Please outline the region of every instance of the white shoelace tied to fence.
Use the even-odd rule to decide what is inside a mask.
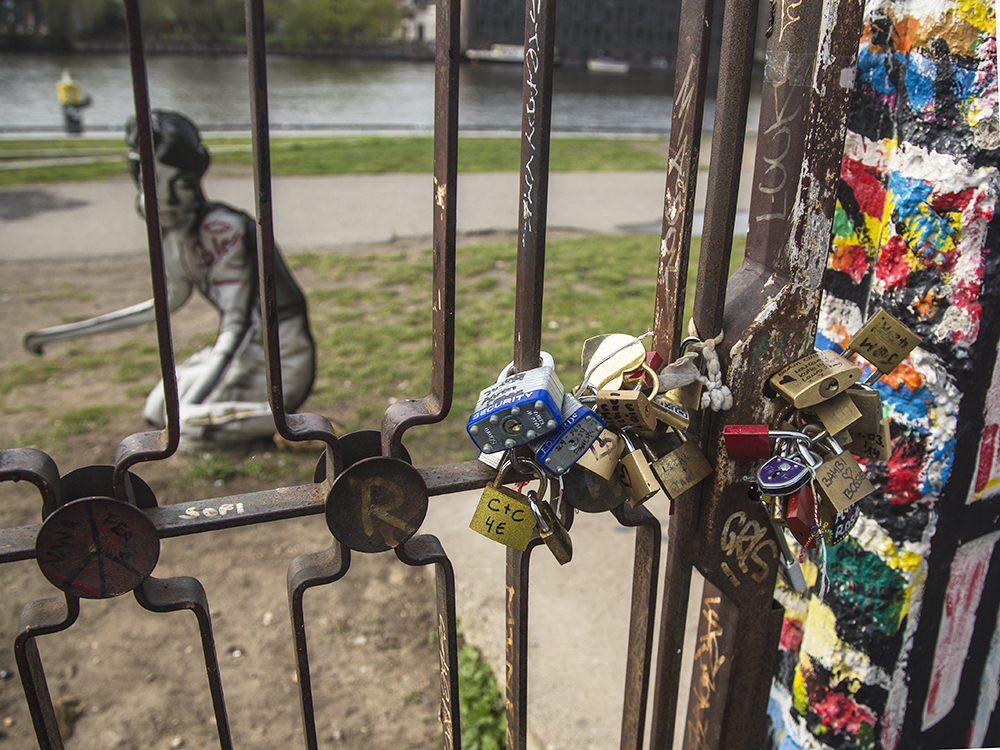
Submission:
[[[710,408],[714,411],[723,411],[733,407],[732,391],[723,383],[720,360],[715,347],[724,340],[721,331],[718,336],[712,339],[692,343],[685,354],[674,362],[662,368],[658,374],[660,379],[660,393],[698,381],[704,385],[701,404],[702,409]],[[693,320],[689,324],[689,332],[692,337],[699,338]],[[697,363],[699,356],[703,359],[703,374]]]

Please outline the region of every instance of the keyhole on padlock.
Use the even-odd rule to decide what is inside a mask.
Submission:
[[[832,377],[824,381],[821,387],[821,391],[828,396],[835,394],[839,389],[840,385],[837,379]]]
[[[514,418],[509,418],[503,422],[503,429],[509,434],[519,434],[522,429],[522,425],[520,421]]]

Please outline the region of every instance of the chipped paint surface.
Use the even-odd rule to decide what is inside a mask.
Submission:
[[[952,575],[939,583],[931,606],[925,606],[935,545],[942,507],[957,465],[967,477],[969,459],[959,448],[972,440],[980,447],[967,498],[970,503],[1000,495],[1000,368],[992,369],[998,344],[991,339],[984,355],[982,333],[999,313],[985,281],[1000,249],[989,230],[1000,195],[1000,111],[997,94],[996,13],[994,3],[972,0],[876,0],[867,3],[850,120],[817,333],[817,347],[841,350],[870,314],[882,306],[920,335],[923,344],[876,386],[890,422],[894,449],[888,462],[867,462],[866,469],[878,491],[862,502],[862,516],[846,541],[826,550],[825,574],[830,587],[822,601],[817,596],[822,556],[811,550],[802,565],[808,592],[798,596],[779,584],[775,597],[787,609],[768,713],[772,730],[766,748],[903,747],[906,733],[949,720],[958,697],[973,626],[981,615],[997,621],[997,612],[979,613],[981,587],[997,538],[989,533],[948,552]],[[984,737],[1000,696],[1000,621],[977,693],[976,722],[962,731]],[[981,439],[962,424],[963,401],[971,384],[992,375]],[[923,619],[939,627],[931,677],[927,643],[919,654],[912,649]],[[917,690],[910,670],[920,668],[926,677]],[[911,714],[926,715],[924,720],[903,725]]]

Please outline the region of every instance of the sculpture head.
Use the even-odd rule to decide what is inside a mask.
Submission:
[[[154,109],[151,113],[151,123],[155,160],[155,168],[160,227],[165,230],[188,226],[198,207],[206,201],[201,185],[201,179],[208,167],[210,159],[208,151],[202,143],[198,129],[190,119],[179,113]],[[128,161],[130,172],[139,190],[136,202],[137,211],[144,217],[144,198],[141,187],[137,124],[133,116],[126,122],[126,141],[129,147]]]

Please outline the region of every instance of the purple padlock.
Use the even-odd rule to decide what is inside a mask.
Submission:
[[[776,456],[769,459],[757,470],[757,483],[764,495],[783,496],[792,494],[809,482],[812,476],[810,468],[795,460],[784,456]]]

